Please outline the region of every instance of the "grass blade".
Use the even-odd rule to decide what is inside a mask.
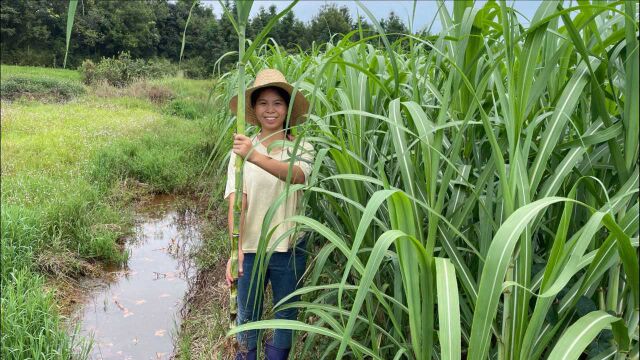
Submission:
[[[68,10],[67,16],[66,35],[66,46],[65,55],[63,63],[63,68],[66,68],[67,56],[68,56],[71,34],[74,22],[75,13],[77,8],[78,0],[70,0]]]
[[[441,352],[439,358],[453,360],[461,358],[460,315],[457,284],[454,267],[448,259],[439,258],[435,258],[437,292],[438,296],[439,335]]]

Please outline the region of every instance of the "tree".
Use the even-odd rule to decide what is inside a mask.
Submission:
[[[159,38],[156,50],[156,55],[163,58],[167,58],[173,61],[178,61],[179,57],[182,38],[181,36],[184,29],[184,24],[188,15],[189,7],[184,10],[186,6],[180,6],[175,3],[171,3],[163,1],[157,1],[152,3],[151,7],[155,15],[156,26]]]
[[[285,48],[292,49],[298,45],[303,49],[308,49],[308,43],[305,37],[300,35],[307,33],[307,30],[303,22],[296,18],[294,13],[292,10],[283,16],[273,30],[278,43]]]
[[[355,42],[359,40],[376,34],[376,31],[372,27],[366,20],[365,18],[360,15],[359,14],[357,18],[354,22],[352,30],[358,30],[358,32],[353,38]]]
[[[124,51],[128,51],[131,57],[147,59],[157,57],[179,62],[183,31],[194,0],[130,0],[124,1],[80,0],[71,36],[68,63],[70,67],[78,66],[85,59],[99,60],[103,57],[113,57]],[[1,0],[0,5],[0,50],[3,62],[25,65],[50,66],[60,66],[65,50],[68,0]],[[196,0],[185,36],[185,43],[182,66],[192,74],[211,74],[215,62],[226,53],[235,51],[238,39],[231,23],[225,15],[218,19],[204,0]],[[282,47],[291,50],[299,48],[306,51],[313,42],[322,43],[330,41],[334,35],[337,39],[354,30],[361,30],[364,37],[375,34],[369,23],[363,20],[353,21],[347,8],[330,4],[322,7],[308,25],[297,19],[294,12],[289,12],[276,23],[269,34]],[[260,7],[248,24],[247,35],[249,39],[254,39],[277,14],[276,6]],[[386,19],[380,21],[386,33],[407,33],[407,27],[393,11]],[[226,69],[238,59],[232,55],[222,60],[222,70]],[[225,0],[225,6],[235,15],[235,3]],[[401,35],[390,35],[391,42],[398,39]],[[360,39],[359,31],[352,38],[356,41]],[[373,41],[374,46],[380,46],[380,41]]]
[[[272,18],[276,16],[277,14],[275,5],[271,5],[268,11],[263,7],[261,6],[257,14],[250,20],[247,31],[247,38],[251,39],[255,38],[259,34]],[[271,36],[275,38],[272,32]]]
[[[343,6],[339,8],[334,4],[327,5],[323,5],[317,15],[312,18],[307,34],[309,44],[314,41],[322,43],[330,41],[333,35],[340,34],[339,38],[350,32],[353,27],[353,22],[349,14],[348,8]]]
[[[20,24],[20,19],[18,10],[11,5],[14,5],[7,2],[2,2],[0,5],[0,36],[3,38],[10,38],[14,36],[17,28]]]
[[[97,3],[104,8],[103,14],[105,17],[101,24],[101,31],[105,34],[103,46],[107,56],[113,56],[122,51],[128,51],[133,58],[148,57],[155,55],[155,48],[160,40],[156,25],[155,15],[152,8],[147,6],[147,2],[129,1],[120,2],[108,1],[101,1]]]
[[[222,15],[219,22],[218,40],[224,50],[224,53],[231,51],[237,51],[238,36],[233,26],[226,15]],[[237,55],[233,56],[227,56],[221,63],[222,69],[228,69],[237,62]],[[233,14],[237,14],[235,3],[231,3],[227,0],[225,0],[225,7]],[[214,60],[217,61],[218,57]]]
[[[395,12],[391,11],[386,19],[382,19],[380,22],[383,29],[388,36],[389,41],[394,42],[403,36],[402,34],[408,34],[408,30],[406,26],[399,16],[396,15]]]

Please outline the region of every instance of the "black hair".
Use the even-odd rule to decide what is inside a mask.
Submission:
[[[284,101],[288,108],[290,101],[291,96],[287,91],[280,87],[276,86],[268,86],[257,89],[251,94],[251,98],[250,100],[251,104],[251,108],[255,108],[256,103],[260,95],[264,90],[271,89],[277,92],[279,96],[283,98]],[[287,126],[287,120],[283,124],[283,129],[285,129],[285,138],[289,133],[289,129],[285,127]]]
[[[254,91],[251,95],[251,107],[254,108],[258,98],[261,93],[265,90],[270,89],[275,90],[278,94],[279,96],[283,98],[288,108],[290,100],[290,95],[287,91],[280,87],[274,86],[268,86],[266,87],[260,88]]]

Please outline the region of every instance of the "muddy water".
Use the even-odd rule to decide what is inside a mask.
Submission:
[[[130,255],[128,262],[123,268],[110,270],[110,275],[113,280],[97,286],[92,297],[78,314],[81,335],[94,338],[91,359],[168,359],[173,351],[175,334],[179,324],[182,302],[189,285],[195,274],[195,269],[188,257],[189,248],[200,241],[200,235],[194,213],[176,211],[171,198],[156,198],[150,206],[139,212],[136,218],[135,235],[126,241],[126,248]]]

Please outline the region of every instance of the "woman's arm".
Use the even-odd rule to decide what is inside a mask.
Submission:
[[[289,161],[282,162],[260,153],[256,151],[251,151],[253,146],[251,139],[244,135],[236,134],[234,140],[233,152],[248,161],[258,166],[279,179],[283,181],[287,180],[289,169]],[[291,181],[292,184],[305,184],[305,175],[301,168],[297,165],[293,165]]]
[[[287,180],[289,169],[289,162],[282,162],[263,154],[257,152],[253,152],[250,157],[249,161],[258,166],[279,179],[283,181]],[[291,184],[305,184],[305,177],[304,173],[300,167],[296,165],[293,165],[292,169]]]

